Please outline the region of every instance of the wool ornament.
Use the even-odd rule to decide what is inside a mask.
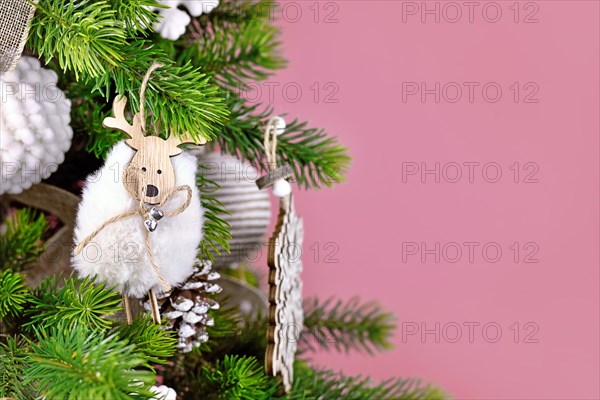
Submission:
[[[123,295],[127,320],[131,321],[127,297],[143,298],[147,293],[152,300],[154,321],[159,323],[160,317],[154,291],[167,291],[183,282],[192,274],[198,247],[202,237],[203,214],[199,192],[196,186],[196,158],[178,148],[178,144],[193,142],[186,134],[178,137],[173,134],[166,140],[156,136],[145,136],[144,92],[151,72],[162,65],[155,63],[146,74],[140,90],[140,111],[133,116],[133,124],[129,124],[124,115],[126,97],[115,98],[113,109],[115,117],[105,118],[103,125],[126,133],[130,138],[119,143],[110,151],[103,167],[86,179],[81,202],[78,211],[74,233],[76,246],[73,253],[73,266],[81,276],[93,276],[98,280],[117,287]]]

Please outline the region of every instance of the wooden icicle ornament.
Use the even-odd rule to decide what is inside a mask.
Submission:
[[[265,148],[268,163],[275,172],[271,172],[261,179],[265,182],[271,179],[275,180],[267,185],[273,185],[273,193],[280,198],[280,209],[276,226],[269,242],[268,264],[269,268],[269,325],[267,337],[267,349],[265,359],[265,368],[267,373],[280,378],[285,392],[289,392],[292,388],[294,363],[298,340],[303,328],[302,287],[302,263],[301,259],[303,238],[303,219],[296,214],[290,184],[282,177],[286,175],[286,167],[277,167],[276,151],[277,139],[276,127],[281,125],[280,118],[276,117],[271,119],[267,125],[265,136]]]
[[[125,117],[126,97],[115,97],[113,104],[114,116],[105,118],[103,126],[121,131],[128,136],[126,140],[117,144],[110,152],[103,167],[99,171],[87,178],[77,216],[73,257],[74,268],[83,276],[93,276],[119,289],[123,295],[125,311],[129,322],[132,318],[129,309],[128,297],[143,298],[147,293],[152,303],[152,318],[157,323],[161,322],[155,291],[167,291],[185,281],[192,273],[202,229],[202,210],[196,182],[196,158],[183,152],[178,146],[185,143],[202,144],[206,141],[196,141],[186,134],[178,136],[172,133],[166,140],[158,136],[146,135],[145,92],[151,73],[162,65],[154,62],[144,77],[140,90],[140,111],[134,115],[131,125]]]

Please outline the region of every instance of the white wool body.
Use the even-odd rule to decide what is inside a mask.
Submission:
[[[142,217],[138,214],[110,224],[100,231],[82,251],[72,256],[73,266],[81,276],[95,276],[97,281],[106,282],[108,286],[115,286],[123,293],[131,297],[141,298],[147,294],[149,289],[162,290],[159,278],[154,271],[146,248],[145,239],[146,230]],[[159,221],[157,229],[149,234],[151,251],[161,274],[171,286],[176,286],[184,282],[192,273],[202,235],[203,217],[199,191],[196,186],[196,176],[197,162],[195,157],[184,152],[179,155],[171,158],[175,170],[176,186],[187,185],[192,189],[192,198],[190,204],[182,213],[175,216],[166,216]],[[107,220],[124,212],[137,209],[140,205],[130,195],[125,188],[122,181],[123,170],[136,152],[121,141],[109,153],[105,163],[101,169],[87,178],[78,210],[74,235],[76,245],[90,235]],[[182,205],[186,198],[185,192],[177,192],[162,207],[166,214]]]

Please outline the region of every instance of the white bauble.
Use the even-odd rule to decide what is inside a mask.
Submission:
[[[151,288],[158,292],[162,290],[159,278],[154,272],[145,244],[146,229],[140,216],[136,215],[113,223],[102,229],[80,253],[72,256],[72,264],[81,276],[91,276],[112,286],[131,297],[143,298]],[[161,274],[171,286],[175,287],[182,283],[192,274],[197,255],[197,250],[202,238],[203,216],[199,192],[196,186],[196,176],[197,162],[195,157],[185,152],[172,158],[176,186],[188,185],[192,191],[192,196],[189,206],[180,214],[161,219],[156,230],[149,234],[150,246],[155,261]],[[123,142],[119,142],[110,151],[103,167],[87,178],[78,210],[74,235],[74,241],[76,246],[109,219],[125,212],[137,209],[138,205],[126,190],[122,180],[123,169],[132,159],[134,151]],[[172,197],[162,208],[167,213],[179,207],[186,200],[184,194],[180,192]]]
[[[239,263],[250,263],[259,259],[261,254],[265,255],[266,247],[264,238],[268,228],[271,214],[271,206],[268,190],[259,190],[255,182],[260,176],[259,172],[250,164],[228,155],[217,153],[208,153],[199,156],[200,163],[203,167],[200,171],[209,179],[216,182],[220,187],[210,195],[223,202],[224,208],[231,214],[220,216],[231,224],[230,230],[232,237],[230,244],[230,255],[223,250],[221,256],[215,255],[214,266],[219,267]]]
[[[183,5],[192,17],[197,17],[204,13],[209,13],[218,6],[220,0],[189,0],[185,1],[177,0],[159,0],[158,2],[170,8],[161,8],[153,7],[153,11],[158,11],[160,15],[159,19],[154,27],[155,31],[160,33],[161,37],[172,40],[176,40],[185,32],[187,25],[191,22],[191,18],[185,11],[178,9],[178,5]]]
[[[71,102],[57,86],[57,76],[54,71],[42,68],[38,60],[31,57],[22,57],[13,71],[0,73],[0,94],[2,103],[0,117],[0,162],[2,167],[0,187],[0,193],[18,194],[51,175],[64,160],[64,153],[70,148],[73,131],[69,125]]]

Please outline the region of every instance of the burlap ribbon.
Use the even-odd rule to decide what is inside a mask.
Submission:
[[[30,22],[33,17],[37,0],[32,2],[25,0],[0,0],[0,71],[4,72],[13,70],[17,64],[23,50],[29,32]]]

